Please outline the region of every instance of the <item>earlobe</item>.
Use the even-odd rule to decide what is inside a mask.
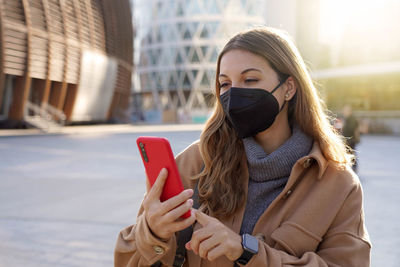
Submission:
[[[287,90],[285,96],[285,100],[289,101],[296,93],[297,89],[296,83],[294,79],[290,76],[287,81]]]

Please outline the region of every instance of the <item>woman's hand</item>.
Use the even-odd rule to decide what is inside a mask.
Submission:
[[[168,173],[165,168],[161,170],[155,182],[145,197],[143,204],[145,217],[148,225],[153,233],[158,237],[167,241],[175,232],[180,231],[188,227],[195,222],[195,216],[193,212],[190,217],[182,220],[180,216],[187,212],[193,206],[193,200],[189,198],[193,195],[193,189],[188,189],[183,191],[178,195],[163,202],[159,201]]]
[[[231,230],[218,220],[199,211],[195,211],[196,219],[203,227],[193,233],[192,238],[186,245],[186,249],[191,250],[196,254],[205,259],[212,261],[221,256],[225,255],[229,260],[234,261],[240,257],[243,252],[243,249],[241,243],[241,236]]]

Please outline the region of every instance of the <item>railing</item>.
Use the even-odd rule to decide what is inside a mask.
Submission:
[[[24,117],[27,122],[31,124],[35,127],[47,132],[52,130],[56,128],[59,128],[65,125],[66,117],[64,112],[48,104],[42,107],[31,102],[27,101],[25,105],[25,115]]]

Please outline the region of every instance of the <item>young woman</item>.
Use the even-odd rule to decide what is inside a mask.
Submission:
[[[227,43],[218,58],[216,76],[216,104],[214,113],[208,121],[200,139],[176,157],[176,161],[186,190],[176,197],[161,203],[159,199],[167,173],[162,170],[154,186],[148,190],[135,225],[122,229],[115,250],[115,266],[173,266],[177,247],[177,233],[194,223],[194,228],[190,241],[186,243],[186,260],[183,266],[197,267],[204,266],[319,266],[369,266],[370,256],[370,242],[364,223],[361,186],[357,177],[351,170],[351,159],[342,140],[332,128],[324,111],[319,97],[304,63],[296,48],[285,34],[269,28],[251,30],[238,34]],[[178,218],[193,206],[192,194],[195,187],[198,193],[199,210],[192,209],[192,216],[184,220]]]

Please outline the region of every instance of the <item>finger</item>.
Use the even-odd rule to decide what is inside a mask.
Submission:
[[[213,218],[200,211],[196,210],[196,218],[197,222],[199,222],[202,226],[206,226]]]
[[[162,203],[162,208],[168,211],[172,210],[190,198],[193,194],[193,190],[192,189],[188,189],[181,192],[181,193],[163,202]]]
[[[159,199],[161,195],[165,182],[168,176],[168,172],[166,168],[163,168],[160,172],[155,182],[149,192],[149,198],[154,199]]]
[[[207,259],[207,255],[210,250],[219,245],[220,242],[214,237],[215,238],[209,238],[202,241],[199,246],[199,256],[205,259]]]
[[[167,212],[167,214],[165,214],[167,221],[171,222],[175,221],[181,216],[187,212],[193,205],[193,200],[191,199],[189,199],[181,205]],[[164,210],[164,207],[163,208]]]
[[[191,216],[183,220],[174,222],[175,223],[170,224],[170,231],[173,232],[177,232],[185,229],[194,224],[196,220],[195,215],[192,213],[191,212]]]
[[[225,248],[220,244],[209,250],[207,254],[207,259],[210,261],[212,261],[216,259],[221,256],[226,254],[225,252]]]
[[[146,192],[149,192],[151,188],[151,187],[147,174],[146,175]]]
[[[202,228],[198,230],[194,232],[193,231],[192,237],[190,241],[190,245],[194,253],[198,254],[199,253],[199,249],[200,243],[206,239],[210,238],[213,234],[214,233],[210,232],[210,229],[208,229]]]

